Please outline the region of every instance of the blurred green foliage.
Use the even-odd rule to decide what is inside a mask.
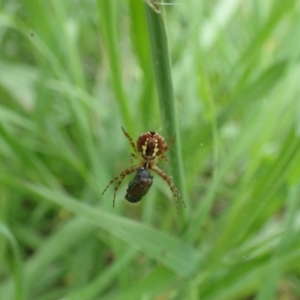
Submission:
[[[159,66],[152,64],[153,40],[148,37],[156,32],[145,12],[146,2],[136,0],[120,1],[0,0],[0,299],[70,300],[107,299],[259,299],[300,299],[300,185],[300,84],[300,3],[295,0],[242,1],[238,0],[211,1],[195,0],[166,2],[164,15],[169,47],[164,49],[164,58],[171,61],[172,81],[160,82]],[[177,144],[170,151],[168,170],[180,187],[188,207],[178,216],[174,201],[166,183],[155,175],[153,187],[140,203],[133,205],[123,200],[130,178],[126,178],[117,193],[116,208],[112,208],[113,186],[102,196],[102,192],[108,181],[130,165],[130,145],[121,132],[122,125],[135,140],[142,132],[153,130],[165,135],[167,141],[176,132]],[[174,127],[169,128],[168,109],[158,99],[156,89],[157,84],[175,94]]]

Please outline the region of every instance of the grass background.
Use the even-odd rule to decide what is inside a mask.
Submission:
[[[300,208],[299,203],[300,153],[299,55],[300,51],[300,6],[297,0],[242,1],[238,0],[210,1],[176,1],[164,6],[165,20],[158,29],[151,22],[157,17],[147,4],[137,0],[119,1],[2,0],[0,15],[0,299],[72,300],[93,299],[300,299]],[[123,125],[134,139],[147,130],[159,131],[168,140],[176,133],[177,143],[170,151],[169,173],[180,188],[188,208],[184,210],[181,204],[179,216],[167,184],[156,175],[152,188],[140,203],[133,205],[123,200],[130,177],[125,179],[117,194],[116,207],[112,208],[113,187],[101,196],[102,191],[109,180],[130,165],[130,145],[120,130]],[[153,50],[162,45],[163,62],[171,61],[172,80],[165,80],[157,65],[152,63]],[[166,25],[169,48],[154,39]],[[169,91],[171,96],[167,107],[163,98],[157,96],[156,86]]]

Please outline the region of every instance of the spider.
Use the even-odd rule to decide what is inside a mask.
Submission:
[[[148,192],[152,185],[153,181],[153,177],[147,169],[143,167],[142,167],[137,170],[137,171],[135,176],[133,180],[129,183],[125,199],[132,203],[135,203],[140,201],[144,195]]]
[[[165,160],[165,167],[167,163],[167,158],[165,154],[174,142],[175,141],[175,137],[167,144],[162,136],[155,132],[151,131],[146,132],[140,135],[137,140],[136,145],[133,140],[123,127],[121,127],[123,132],[125,136],[129,141],[134,151],[131,155],[131,162],[134,159],[139,159],[139,163],[128,168],[123,171],[117,176],[110,181],[104,190],[102,194],[103,195],[109,186],[116,181],[118,181],[114,189],[113,208],[115,205],[115,201],[116,193],[124,178],[128,175],[141,168],[142,167],[147,170],[153,170],[168,184],[171,191],[175,199],[176,203],[177,211],[179,211],[177,198],[181,196],[177,188],[170,177],[162,170],[156,165],[160,160]],[[133,185],[129,185],[128,191],[132,191]],[[134,179],[130,184],[135,184]],[[183,199],[182,201],[183,205],[185,206]]]

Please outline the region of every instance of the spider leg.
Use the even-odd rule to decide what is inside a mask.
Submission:
[[[155,165],[150,166],[150,170],[151,169],[157,173],[163,180],[167,182],[170,188],[175,199],[177,210],[178,214],[179,212],[178,202],[177,198],[181,197],[180,193],[175,185],[172,180],[165,172]],[[182,203],[183,203],[184,207],[186,207],[185,203],[183,199],[181,199]]]
[[[165,161],[164,170],[166,171],[167,170],[167,166],[168,160],[167,156],[163,154],[163,155],[160,156],[160,159],[163,159]]]
[[[122,126],[121,128],[124,134],[129,141],[133,149],[135,154],[138,153],[137,148],[136,150],[136,146],[133,140],[130,136],[125,130]]]
[[[176,138],[175,134],[174,136],[171,140],[164,148],[162,153],[165,153],[167,151],[169,151],[167,150],[171,147],[174,142]]]
[[[116,193],[124,178],[128,175],[132,173],[137,170],[137,169],[141,167],[141,165],[136,165],[131,167],[130,167],[121,172],[118,176],[112,179],[108,184],[102,193],[102,195],[103,195],[110,185],[114,182],[118,180],[119,180],[116,185],[114,189],[113,206],[114,208],[115,204],[115,201]]]
[[[137,155],[135,153],[131,153],[130,156],[130,160],[132,165],[134,161],[134,159],[138,159]]]

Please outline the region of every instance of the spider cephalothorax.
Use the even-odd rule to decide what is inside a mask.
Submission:
[[[126,132],[122,126],[122,130],[124,134],[128,139],[134,151],[131,157],[139,160],[139,163],[130,167],[126,169],[117,176],[110,181],[104,190],[102,194],[103,195],[107,188],[114,182],[118,180],[114,190],[113,206],[114,206],[116,193],[121,183],[126,176],[143,167],[148,173],[148,170],[152,170],[156,172],[164,181],[166,181],[170,188],[176,201],[177,211],[178,207],[177,198],[180,197],[180,193],[174,184],[171,178],[162,170],[156,165],[160,160],[164,160],[167,164],[167,158],[165,154],[171,146],[175,140],[175,137],[167,144],[162,136],[155,132],[151,131],[146,132],[140,135],[137,140],[136,145],[127,132]],[[181,202],[185,205],[184,201]],[[151,185],[150,185],[147,191],[148,191]],[[138,186],[134,186],[133,188]],[[129,187],[130,190],[130,184]]]
[[[152,131],[150,131],[140,135],[137,141],[137,150],[144,160],[148,162],[151,161],[159,159],[160,155],[163,153],[166,146],[165,142],[163,137],[157,133]],[[171,141],[171,145],[173,143],[174,139]]]

